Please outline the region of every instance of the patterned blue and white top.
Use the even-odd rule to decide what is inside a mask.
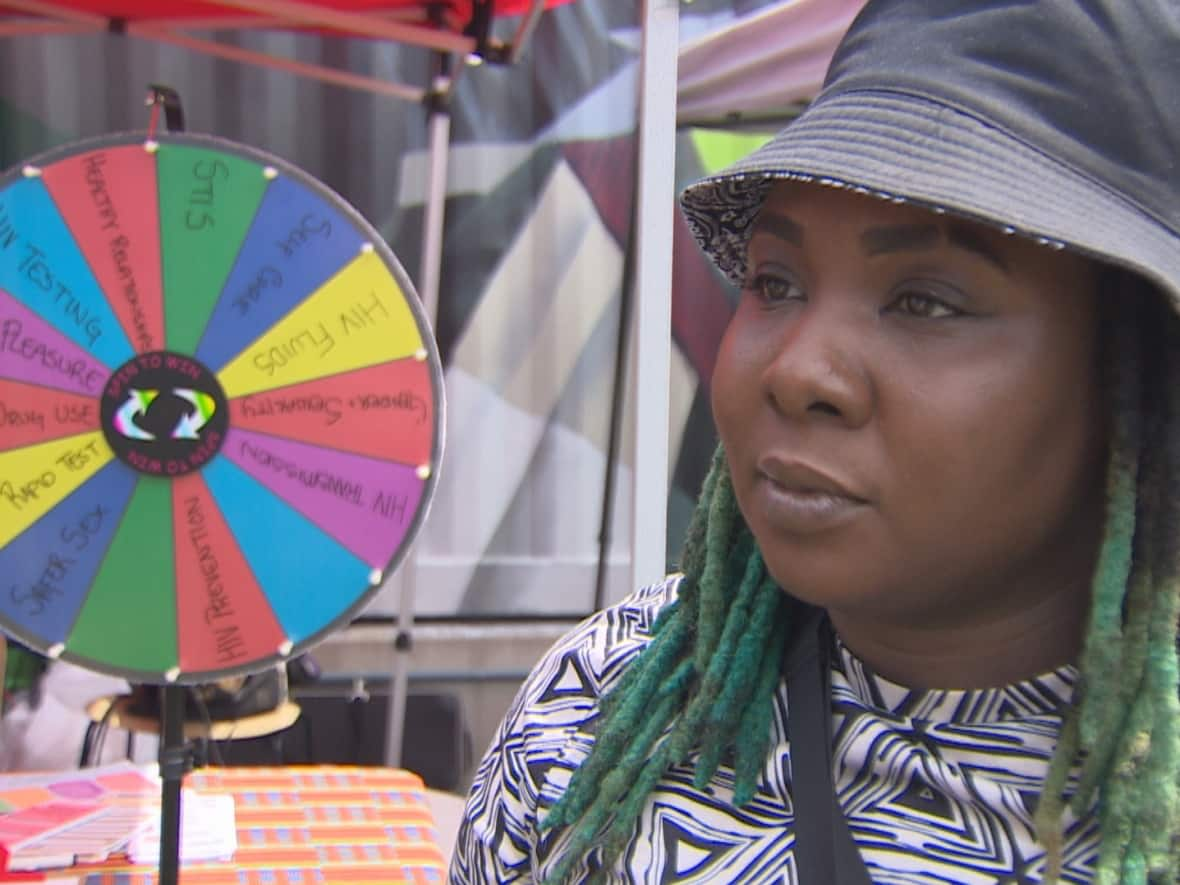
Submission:
[[[884,681],[842,647],[833,665],[832,688],[835,783],[850,828],[874,883],[981,885],[1039,883],[1044,875],[1044,853],[1033,837],[1032,815],[1077,673],[1071,666],[997,690],[915,691]],[[451,885],[541,882],[556,860],[569,831],[538,832],[537,824],[560,796],[594,741],[582,726],[594,717],[599,700],[648,641],[658,611],[676,597],[675,576],[589,618],[559,641],[535,668],[518,695],[481,764],[470,795],[450,871]],[[781,684],[775,703],[772,744],[754,799],[742,809],[732,805],[733,771],[722,766],[704,791],[692,787],[692,760],[669,771],[649,799],[626,851],[614,864],[610,883],[747,883],[751,885],[796,885],[786,691]],[[1098,850],[1097,817],[1092,813],[1079,820],[1066,816],[1063,883],[1089,883]]]

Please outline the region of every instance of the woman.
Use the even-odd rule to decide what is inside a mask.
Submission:
[[[452,869],[452,882],[580,881],[796,883],[1177,882],[1180,847],[1180,711],[1175,637],[1180,596],[1180,322],[1180,7],[1170,0],[884,0],[869,3],[839,47],[818,101],[764,149],[684,193],[682,205],[702,247],[743,289],[714,371],[712,403],[722,443],[703,493],[678,575],[587,621],[544,658],[524,687],[476,776]]]

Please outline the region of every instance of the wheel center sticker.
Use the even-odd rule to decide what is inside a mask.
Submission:
[[[219,451],[225,440],[229,417],[226,397],[216,378],[204,365],[190,357],[168,351],[156,351],[137,355],[117,369],[106,384],[101,398],[101,424],[105,438],[118,458],[140,473],[155,476],[179,476],[200,469]]]

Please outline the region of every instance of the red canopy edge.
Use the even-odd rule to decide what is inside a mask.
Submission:
[[[92,0],[8,0],[0,3],[0,14],[30,13],[51,18],[80,16],[87,20],[182,23],[192,28],[190,22],[222,22],[257,28],[259,19],[270,21],[249,3],[236,3],[231,0]],[[407,21],[428,25],[431,21],[430,7],[441,7],[444,26],[453,30],[463,30],[473,18],[474,0],[344,0],[314,0],[290,5],[317,8],[330,13],[372,15],[383,19]],[[514,16],[528,13],[536,4],[531,0],[492,0],[491,7],[496,16]],[[561,5],[571,0],[544,0],[543,9]]]
[[[187,30],[252,29],[311,29],[392,41],[448,53],[485,56],[491,50],[502,60],[515,61],[543,10],[571,0],[491,0],[492,16],[524,16],[510,45],[489,45],[480,34],[473,34],[473,20],[487,16],[487,6],[479,0],[446,0],[441,16],[432,18],[427,0],[195,0],[175,0],[165,3],[154,0],[0,0],[0,37],[52,33],[78,33],[114,30],[243,63],[278,69],[341,86],[416,101],[424,100],[428,89],[383,80],[323,66],[299,62],[188,34]]]

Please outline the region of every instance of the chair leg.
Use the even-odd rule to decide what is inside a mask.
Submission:
[[[90,766],[90,756],[93,749],[93,743],[99,724],[93,720],[88,723],[82,745],[79,761],[79,767],[84,768]]]

